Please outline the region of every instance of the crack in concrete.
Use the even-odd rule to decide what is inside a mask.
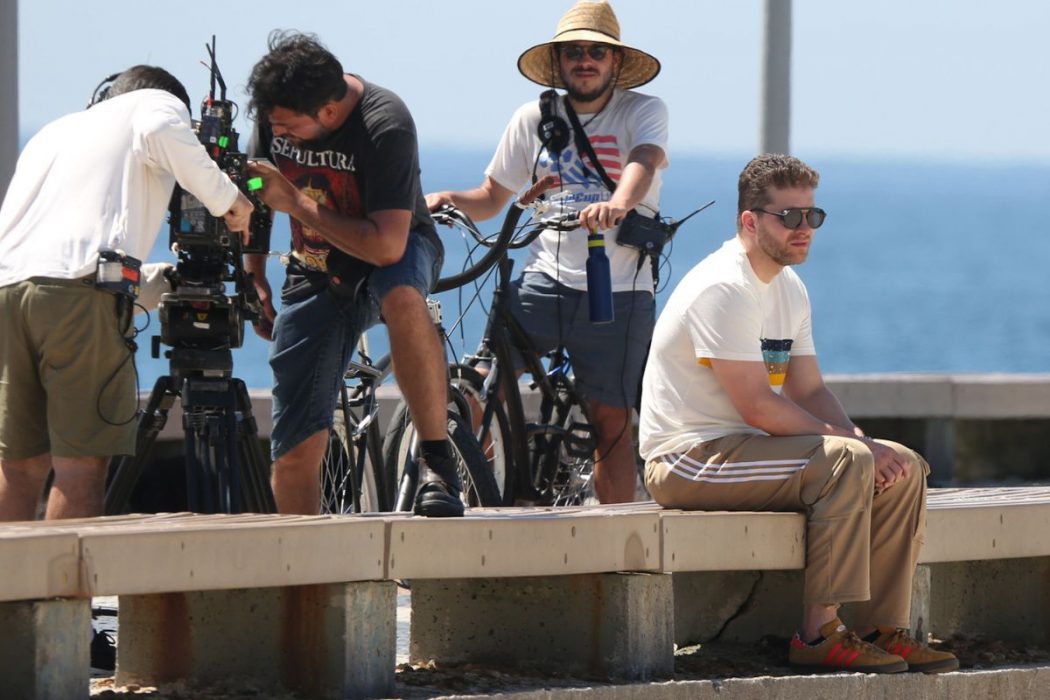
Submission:
[[[722,635],[733,621],[745,613],[751,608],[759,587],[764,577],[764,571],[758,571],[750,590],[748,594],[743,601],[738,607],[725,621],[716,633],[703,643],[707,643],[719,641]]]

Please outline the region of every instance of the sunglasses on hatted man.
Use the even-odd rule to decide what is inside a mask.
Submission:
[[[812,207],[814,208],[791,208],[785,209],[780,212],[773,212],[757,208],[750,211],[764,213],[778,217],[786,228],[792,229],[796,229],[800,227],[804,217],[809,227],[813,229],[819,228],[823,223],[826,217],[826,212],[820,208]]]
[[[575,44],[561,46],[561,52],[569,61],[578,61],[583,59],[585,53],[593,60],[601,62],[613,47],[603,44],[594,44],[587,46]]]

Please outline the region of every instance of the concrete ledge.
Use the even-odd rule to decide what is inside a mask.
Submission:
[[[903,697],[922,699],[981,700],[1015,698],[1035,699],[1050,698],[1050,665],[1032,665],[982,671],[965,671],[937,675],[907,674],[884,676],[865,674],[845,674],[825,676],[802,676],[735,678],[715,680],[678,681],[567,688],[546,688],[488,695],[438,695],[439,698],[502,698],[508,700],[632,700],[643,697],[647,700],[766,700],[773,697],[782,700],[811,700],[815,698],[864,698],[868,700],[897,700]]]
[[[624,508],[493,509],[470,510],[468,517],[452,519],[430,519],[418,518],[391,520],[387,572],[392,578],[435,579],[561,575],[624,571],[659,571],[661,563],[660,510],[654,506],[643,512],[624,512]]]
[[[1045,418],[1050,417],[1050,374],[955,374],[933,373],[885,373],[881,374],[828,374],[825,381],[852,417],[956,418],[960,419]]]
[[[805,559],[805,517],[799,513],[767,512],[749,512],[746,520],[739,517],[742,513],[728,512],[702,512],[666,511],[660,516],[663,533],[663,570],[671,572],[688,571],[726,571],[802,569]]]
[[[0,601],[10,601],[43,598],[76,596],[79,591],[78,563],[79,553],[78,538],[76,532],[64,532],[41,528],[34,528],[28,531],[18,528],[2,528],[0,532],[0,559],[4,564],[0,578]]]
[[[84,591],[89,595],[123,595],[241,588],[248,584],[258,587],[287,586],[384,579],[385,521],[380,518],[351,518],[263,515],[234,515],[143,518],[139,521],[80,530]]]

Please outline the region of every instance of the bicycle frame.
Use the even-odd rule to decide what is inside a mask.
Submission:
[[[593,438],[582,445],[562,428],[573,406],[579,406],[587,416],[587,403],[568,376],[569,362],[563,347],[549,354],[551,361],[549,368],[544,366],[541,357],[529,336],[512,314],[509,307],[509,288],[513,261],[504,256],[498,264],[498,275],[481,348],[482,355],[487,351],[494,361],[484,385],[485,408],[482,415],[479,442],[485,443],[494,415],[494,405],[502,398],[511,427],[510,442],[518,482],[515,486],[519,497],[538,501],[552,486],[559,463],[558,454],[563,445],[571,454],[580,455],[588,451],[593,460]],[[522,355],[525,367],[541,397],[539,423],[530,423],[526,418],[517,375],[513,368],[513,353],[515,349]],[[594,433],[588,424],[579,424],[580,428]],[[536,440],[537,450],[532,450],[529,443]]]

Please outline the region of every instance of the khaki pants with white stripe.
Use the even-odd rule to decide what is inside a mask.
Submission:
[[[804,604],[829,604],[866,601],[856,606],[854,625],[908,627],[912,577],[925,534],[927,462],[917,453],[897,443],[881,440],[911,463],[910,475],[879,494],[874,493],[874,456],[862,440],[825,436],[778,436],[735,434],[698,444],[686,453],[667,454],[649,461],[646,467],[646,484],[655,501],[664,507],[694,510],[763,511],[803,511],[807,516]],[[696,546],[721,546],[716,542],[698,542]]]

